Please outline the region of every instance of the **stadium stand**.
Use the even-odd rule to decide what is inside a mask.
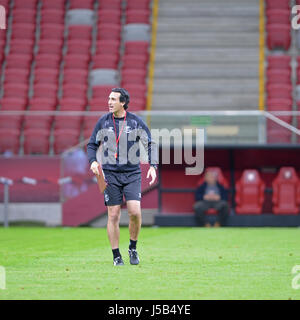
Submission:
[[[136,89],[144,91],[134,98],[135,90],[132,95],[132,110],[145,110],[146,98],[146,83],[149,55],[150,1],[129,1],[123,6],[121,0],[108,1],[54,0],[32,0],[24,2],[18,1],[1,1],[7,7],[12,2],[12,9],[7,11],[7,15],[11,17],[11,32],[7,32],[9,37],[7,46],[5,42],[6,33],[2,31],[0,44],[1,52],[0,58],[4,63],[3,82],[1,104],[1,110],[58,111],[73,111],[104,110],[107,105],[107,96],[112,87],[120,85],[132,85],[143,84]],[[50,140],[55,139],[55,132],[57,117],[49,116],[43,116],[46,122],[54,126],[54,131],[50,130]],[[38,122],[39,116],[27,116],[23,127],[27,129],[32,122],[34,126]],[[78,142],[81,141],[81,131],[87,133],[86,128],[79,128]],[[43,150],[50,154],[55,153],[51,146]],[[123,39],[121,29],[134,27],[124,34]],[[137,28],[140,24],[145,29],[140,35]],[[125,34],[129,35],[130,41],[125,40]],[[12,100],[16,97],[22,101],[19,105],[17,100]],[[22,123],[18,126],[22,136]],[[26,147],[26,153],[31,151]]]

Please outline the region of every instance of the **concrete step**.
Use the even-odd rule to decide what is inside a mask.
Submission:
[[[232,5],[238,5],[240,6],[245,5],[250,6],[248,5],[253,5],[258,6],[260,0],[251,0],[251,2],[248,0],[225,0],[227,1],[221,0],[185,0],[184,3],[189,4],[199,5],[199,2],[201,2],[201,5],[206,5],[210,4],[211,5],[218,6],[222,5],[222,1],[223,2],[229,6]],[[158,3],[161,5],[166,5],[164,6],[171,5],[180,5],[184,2],[181,0],[162,0]]]
[[[164,18],[162,17],[159,21],[157,29],[158,34],[165,32],[193,32],[197,30],[203,32],[209,32],[213,31],[218,32],[236,32],[237,30],[240,32],[258,32],[259,28],[259,21],[258,17],[242,20],[244,19],[236,18],[228,19],[220,18],[217,23],[210,18],[190,18]]]
[[[202,47],[206,46],[211,48],[212,47],[217,47],[221,48],[228,47],[244,48],[246,47],[259,48],[259,33],[246,33],[248,34],[238,32],[232,33],[222,33],[208,32],[204,33],[195,31],[197,32],[186,33],[182,32],[166,32],[157,34],[156,45],[159,47]],[[245,36],[248,39],[245,42]]]
[[[178,79],[156,79],[153,90],[154,94],[167,93],[173,94],[176,93],[184,93],[182,94],[191,93],[191,94],[198,93],[216,93],[214,94],[224,93],[228,94],[233,93],[242,93],[240,94],[252,93],[257,94],[259,88],[259,84],[257,79],[195,79],[185,79],[184,81],[180,78]]]
[[[152,110],[257,110],[258,100],[258,94],[219,94],[182,94],[184,93],[162,94],[153,94],[153,101]]]
[[[188,47],[184,48],[182,47],[174,49],[175,48],[159,47],[156,49],[155,63],[158,64],[161,62],[169,62],[173,63],[184,62],[188,61],[192,63],[207,63],[212,62],[214,63],[219,61],[231,63],[230,62],[238,63],[241,62],[251,62],[258,63],[259,55],[259,51],[255,48],[194,48]]]
[[[252,63],[257,64],[259,60],[259,55],[257,51],[255,54],[248,54],[248,53],[244,55],[237,52],[232,54],[225,54],[223,55],[216,53],[212,50],[207,50],[207,54],[200,54],[187,52],[178,52],[178,50],[169,50],[166,52],[160,49],[156,53],[155,58],[155,62],[157,66],[163,63],[185,63],[187,60],[190,63],[197,63],[201,64],[214,62],[231,63]]]
[[[199,3],[186,3],[184,2],[180,5],[173,5],[167,4],[163,5],[163,1],[159,8],[159,18],[162,17],[208,17],[215,18],[217,24],[217,18],[222,17],[254,17],[259,16],[259,7],[255,5],[248,4],[239,5],[235,5],[229,6],[225,2],[221,4],[215,5],[208,3],[199,5]]]
[[[155,66],[154,77],[155,81],[160,78],[163,79],[175,78],[186,79],[194,79],[225,78],[231,79],[238,78],[247,78],[245,79],[253,78],[258,79],[258,68],[253,68],[253,65],[241,64],[218,64],[218,63],[209,65],[205,64],[201,65],[197,64],[198,65],[192,64],[181,65],[175,64],[159,64]]]

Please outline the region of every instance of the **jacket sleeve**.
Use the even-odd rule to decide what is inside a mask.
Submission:
[[[206,186],[206,183],[201,184],[196,190],[195,195],[195,201],[202,201],[203,199]]]
[[[218,184],[220,191],[221,200],[228,201],[228,190],[226,188],[225,189],[223,185],[219,184]]]
[[[139,119],[139,123],[142,129],[140,135],[139,133],[141,144],[142,142],[143,146],[147,152],[148,156],[148,163],[152,166],[156,168],[157,168],[158,162],[158,146],[156,142],[152,139],[150,130],[142,119]]]
[[[88,160],[90,164],[95,161],[97,161],[96,153],[100,145],[101,140],[99,136],[99,133],[101,129],[101,123],[100,119],[99,119],[95,126],[95,127],[89,141],[87,145],[87,152]]]

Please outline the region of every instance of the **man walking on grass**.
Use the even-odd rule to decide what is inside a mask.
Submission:
[[[129,226],[130,242],[128,251],[131,265],[135,265],[139,264],[139,256],[137,252],[137,243],[142,221],[141,216],[141,183],[140,154],[139,141],[148,153],[148,159],[150,166],[147,174],[147,178],[151,177],[150,186],[155,182],[158,159],[157,147],[152,140],[150,132],[143,120],[136,115],[127,111],[130,98],[129,93],[124,88],[113,88],[110,94],[108,102],[109,112],[101,117],[97,122],[87,146],[87,152],[92,172],[99,175],[99,164],[96,157],[96,153],[101,144],[101,164],[107,185],[104,191],[104,198],[108,211],[107,231],[112,250],[114,265],[117,266],[125,265],[119,250],[119,240],[120,234],[119,225],[121,210],[124,195],[129,216]]]

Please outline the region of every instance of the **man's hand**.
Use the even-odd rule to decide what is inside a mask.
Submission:
[[[92,162],[92,163],[90,167],[90,169],[95,175],[99,175],[99,169],[98,171],[99,165],[97,161],[96,161]]]
[[[150,167],[147,174],[147,180],[151,174],[151,177],[152,179],[149,184],[152,185],[154,182],[156,178],[156,169],[154,167],[150,166]]]

